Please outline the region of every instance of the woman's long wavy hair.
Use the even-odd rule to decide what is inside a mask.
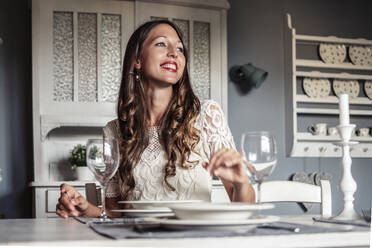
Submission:
[[[167,20],[153,20],[145,23],[135,30],[128,42],[123,63],[122,78],[118,99],[117,112],[121,137],[120,142],[120,165],[117,175],[121,189],[121,198],[126,199],[132,199],[135,185],[134,175],[133,177],[134,168],[139,161],[143,152],[148,145],[149,141],[148,127],[149,113],[146,103],[145,81],[141,81],[141,72],[135,69],[134,64],[141,56],[144,42],[153,28],[160,24],[166,24],[172,27],[177,33],[183,45],[182,33],[178,27],[172,22]],[[193,92],[189,78],[187,64],[187,52],[184,45],[184,54],[186,59],[184,71],[181,78],[177,83],[173,85],[173,95],[167,109],[162,118],[160,124],[160,142],[166,153],[168,161],[164,169],[164,180],[166,184],[171,190],[176,190],[168,183],[168,178],[176,175],[176,163],[180,163],[181,167],[185,169],[191,165],[197,163],[197,161],[189,161],[189,157],[192,151],[195,152],[196,145],[199,141],[199,131],[193,126],[200,111],[200,102]]]

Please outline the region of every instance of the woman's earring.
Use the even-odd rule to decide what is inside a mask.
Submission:
[[[140,81],[140,79],[139,74],[135,74],[135,81]]]
[[[138,82],[140,81],[140,77],[138,73],[130,72],[129,74],[133,76],[134,76],[135,81]]]

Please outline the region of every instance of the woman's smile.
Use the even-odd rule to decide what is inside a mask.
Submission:
[[[176,62],[172,61],[168,61],[166,62],[161,64],[160,66],[164,69],[169,71],[172,72],[176,73],[178,68],[178,66]]]

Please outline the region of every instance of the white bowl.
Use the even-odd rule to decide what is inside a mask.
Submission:
[[[177,218],[185,220],[240,220],[247,219],[252,216],[254,210],[269,209],[275,206],[272,204],[257,204],[235,203],[198,203],[200,204],[177,205],[173,205],[169,206],[173,211]]]

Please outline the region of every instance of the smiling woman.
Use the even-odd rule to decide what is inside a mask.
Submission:
[[[134,32],[128,42],[125,55],[117,111],[117,119],[108,123],[104,129],[104,136],[118,139],[120,146],[120,165],[118,171],[109,183],[106,195],[106,207],[110,210],[119,208],[117,200],[201,200],[210,201],[212,181],[210,176],[219,175],[231,199],[235,201],[254,202],[254,193],[239,154],[236,150],[231,133],[220,107],[216,102],[209,100],[201,103],[194,93],[189,78],[187,67],[187,54],[179,28],[173,23],[167,20],[157,20],[145,23]],[[89,216],[99,216],[100,209],[90,204],[72,187],[63,183],[61,187],[61,194],[56,212],[62,217],[82,215]],[[113,217],[121,214],[116,212],[108,212]]]

